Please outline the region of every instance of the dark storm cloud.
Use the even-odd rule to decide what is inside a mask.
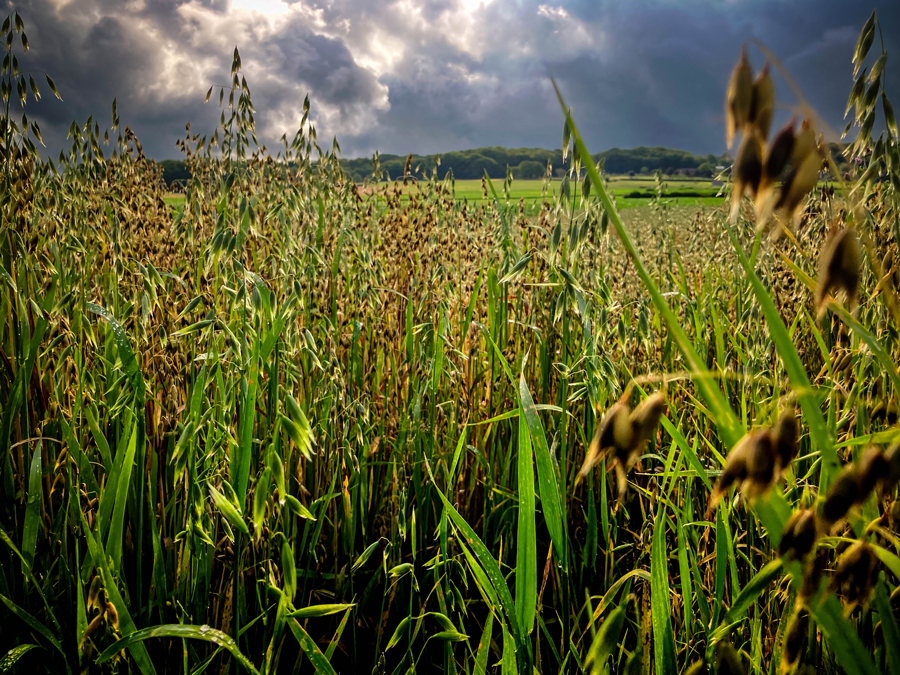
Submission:
[[[121,120],[135,129],[149,154],[158,157],[178,156],[173,145],[190,119],[193,131],[211,131],[219,114],[214,104],[201,103],[209,84],[227,82],[232,48],[237,43],[253,94],[261,140],[270,143],[297,128],[304,96],[309,92],[320,140],[337,135],[347,156],[384,152],[434,152],[488,145],[556,147],[561,140],[561,117],[548,77],[556,78],[592,149],[660,144],[704,153],[724,151],[723,90],[743,42],[760,39],[779,57],[812,104],[835,130],[842,131],[844,104],[852,82],[850,60],[858,32],[872,8],[834,0],[797,0],[793,2],[631,0],[627,2],[496,0],[486,3],[469,0],[331,0],[327,2],[289,2],[281,14],[267,15],[232,6],[231,0],[29,0],[15,5],[25,19],[32,48],[22,66],[51,72],[66,102],[45,99],[28,110],[42,121],[48,146],[59,148],[72,117],[82,122],[90,113],[106,121],[112,98],[117,96]],[[888,52],[899,53],[900,4],[878,3]],[[897,65],[888,61],[888,94],[899,99]],[[782,78],[775,77],[779,100],[794,101]],[[758,68],[762,62],[760,51],[751,45],[751,57]]]

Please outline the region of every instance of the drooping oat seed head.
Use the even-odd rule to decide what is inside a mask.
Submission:
[[[845,551],[838,561],[836,569],[831,582],[831,589],[842,594],[851,608],[858,604],[865,604],[871,594],[877,574],[878,558],[870,545],[863,541],[858,541]]]
[[[823,160],[817,149],[813,149],[788,175],[783,183],[781,192],[775,207],[782,212],[785,221],[791,221],[795,227],[799,225],[802,213],[801,208],[804,199],[816,185],[823,164]]]
[[[646,398],[634,409],[629,418],[631,426],[631,444],[626,461],[629,469],[654,433],[661,418],[667,409],[666,397],[662,393],[658,392]]]
[[[829,487],[822,509],[822,517],[825,523],[830,527],[845,517],[849,510],[859,500],[860,490],[859,474],[855,466],[847,465]]]
[[[752,85],[751,106],[749,116],[749,123],[755,126],[760,135],[764,139],[768,137],[775,106],[775,97],[774,84],[770,72],[769,64],[765,63]]]
[[[755,129],[751,129],[748,133],[744,134],[735,159],[733,173],[734,183],[732,193],[732,205],[730,217],[735,220],[739,211],[741,198],[746,194],[755,200],[758,194],[763,176],[763,162],[764,146],[761,138]]]
[[[784,173],[790,162],[795,142],[795,136],[794,129],[796,118],[792,118],[771,140],[766,151],[765,172],[766,178],[771,182],[778,181],[784,177]]]
[[[826,242],[820,254],[815,302],[819,319],[824,314],[825,304],[830,294],[839,291],[845,291],[849,306],[855,304],[860,278],[860,256],[855,230],[851,227],[847,227],[833,234]]]
[[[746,479],[748,474],[748,459],[752,445],[752,433],[743,437],[729,453],[726,459],[726,463],[710,496],[707,509],[707,518],[711,515],[723,495],[734,485],[740,487]]]
[[[754,496],[764,492],[774,483],[776,466],[775,441],[772,432],[767,428],[753,433],[749,442],[749,447],[746,464],[747,468],[747,477],[741,489],[750,496]]]
[[[582,466],[578,475],[579,480],[583,479],[593,468],[602,457],[605,450],[612,449],[617,456],[621,448],[630,447],[632,440],[632,426],[629,419],[631,412],[628,405],[620,402],[613,405],[606,413],[596,429]]]
[[[809,615],[807,610],[799,607],[793,616],[786,632],[783,647],[780,672],[785,675],[793,671],[800,660],[806,647],[809,627]]]
[[[888,469],[884,479],[883,488],[884,492],[891,492],[900,482],[900,441],[898,441],[885,452],[885,458],[887,462]]]
[[[798,559],[802,560],[812,551],[817,537],[817,525],[814,511],[807,509],[803,509],[794,513],[785,526],[779,546],[779,554],[789,560]]]
[[[735,132],[740,129],[749,121],[753,95],[753,75],[747,53],[746,46],[742,50],[740,58],[731,75],[726,94],[726,143],[728,147],[732,147]]]
[[[783,475],[792,461],[796,458],[799,450],[799,440],[800,428],[796,410],[792,407],[788,407],[781,414],[773,431],[776,444],[776,453],[779,464],[779,473]]]
[[[880,484],[884,485],[885,479],[890,475],[890,463],[882,450],[875,446],[868,446],[865,451],[860,461],[858,471],[860,496],[858,500],[860,504],[867,499],[869,494]]]

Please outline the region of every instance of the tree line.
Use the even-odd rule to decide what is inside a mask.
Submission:
[[[503,179],[509,166],[515,179],[540,179],[549,171],[555,176],[563,170],[562,151],[536,148],[508,148],[497,146],[425,155],[412,154],[409,173],[420,178],[430,177],[435,169],[442,179],[449,171],[457,179],[480,179],[486,171],[491,178]],[[713,155],[699,156],[685,151],[659,147],[639,147],[631,149],[613,148],[594,155],[594,162],[603,161],[606,172],[618,174],[650,175],[659,170],[670,173],[684,169],[692,169],[703,175],[713,175],[716,166],[731,164],[727,157]],[[377,156],[377,169],[382,180],[391,180],[404,176],[408,156],[385,154]],[[344,169],[357,183],[373,176],[376,170],[375,157],[340,160]],[[190,179],[190,173],[183,160],[161,160],[160,163],[166,183],[170,185]]]

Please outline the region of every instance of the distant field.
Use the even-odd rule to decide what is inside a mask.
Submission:
[[[709,178],[667,177],[664,183],[663,199],[670,203],[683,206],[708,205],[719,205],[723,200],[717,195],[721,187],[714,185]],[[611,176],[608,181],[619,208],[630,208],[649,204],[650,200],[656,196],[656,183],[654,177]],[[514,201],[539,202],[544,195],[551,197],[560,189],[561,181],[556,179],[548,186],[541,180],[514,180],[508,197]],[[454,196],[458,200],[477,201],[483,197],[482,180],[458,180],[455,184]],[[184,200],[183,195],[171,193],[163,197],[167,204],[179,209]],[[496,179],[493,184],[499,195],[503,197],[502,186],[504,181]],[[404,190],[405,195],[413,194],[418,189],[412,181]],[[574,196],[580,193],[580,184],[572,183],[571,188]]]

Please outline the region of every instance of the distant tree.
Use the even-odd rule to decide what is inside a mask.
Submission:
[[[712,177],[715,171],[715,166],[711,163],[707,161],[702,163],[697,170],[697,175],[705,177]]]
[[[545,165],[538,161],[532,160],[526,160],[521,162],[513,168],[513,174],[516,179],[538,179],[542,178],[545,172]]]
[[[641,167],[639,173],[642,175],[647,175],[650,173],[650,169],[646,165]]]
[[[634,170],[630,170],[629,169],[628,174],[630,177],[634,177],[635,176],[635,172]]]
[[[184,161],[180,160],[162,160],[159,163],[163,170],[163,177],[167,185],[171,187],[175,181],[186,182],[190,180],[192,175],[188,169]]]

